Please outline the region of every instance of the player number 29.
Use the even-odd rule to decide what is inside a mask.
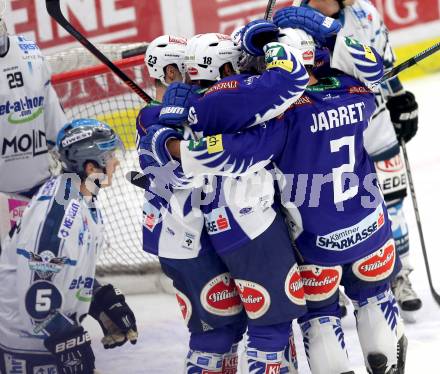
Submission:
[[[332,154],[340,151],[341,147],[348,146],[349,162],[338,167],[332,169],[333,182],[334,198],[334,204],[340,203],[354,197],[358,193],[359,187],[357,186],[352,186],[344,191],[344,187],[343,182],[346,179],[342,177],[344,173],[353,173],[355,164],[355,136],[348,136],[330,141],[330,147]]]
[[[50,289],[38,289],[36,292],[36,301],[35,310],[38,312],[46,312],[50,310],[51,306],[51,302],[52,290]]]
[[[24,83],[23,82],[22,72],[15,72],[15,73],[11,73],[6,75],[8,82],[10,90],[11,89],[19,87],[22,87]]]

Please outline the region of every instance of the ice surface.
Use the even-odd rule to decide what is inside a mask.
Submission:
[[[135,374],[139,373],[158,374],[183,374],[183,360],[187,350],[188,334],[183,323],[178,306],[173,295],[157,295],[129,296],[128,301],[136,313],[140,335],[138,343],[133,346],[128,344],[123,347],[108,351],[104,350],[99,342],[102,335],[99,326],[93,321],[87,320],[86,325],[92,335],[98,370],[104,374]],[[407,146],[413,174],[434,282],[440,293],[440,251],[438,237],[439,233],[440,195],[440,122],[439,101],[440,74],[435,74],[406,84],[407,89],[413,91],[418,101],[420,114],[419,133]],[[429,291],[411,200],[406,198],[405,211],[410,227],[411,257],[415,270],[411,277],[414,287],[424,302],[423,309],[417,314],[417,323],[405,325],[409,342],[406,374],[429,373],[440,373],[439,363],[440,343],[440,307],[435,304]],[[349,316],[343,320],[347,345],[350,357],[357,374],[366,373],[358,341],[356,336],[355,323],[350,311]],[[295,325],[295,335],[299,354],[300,374],[310,373],[306,361],[298,328]]]

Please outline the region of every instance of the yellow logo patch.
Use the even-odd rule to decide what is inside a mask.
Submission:
[[[218,134],[213,136],[209,136],[206,138],[207,142],[207,149],[209,154],[216,153],[220,152],[224,150],[222,142],[222,134]]]

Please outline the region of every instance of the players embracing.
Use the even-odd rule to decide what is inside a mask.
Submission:
[[[157,126],[148,131],[150,149],[157,163],[165,164],[170,161],[170,155],[180,160],[186,175],[227,176],[232,179],[248,178],[272,163],[280,191],[279,202],[284,206],[293,237],[309,311],[299,319],[312,373],[351,373],[352,368],[346,352],[338,302],[338,286],[342,284],[355,305],[358,332],[367,368],[372,373],[403,373],[406,343],[395,299],[390,289],[390,281],[400,268],[386,206],[377,183],[373,163],[364,149],[364,133],[376,108],[373,94],[363,83],[378,81],[383,73],[381,59],[376,51],[342,35],[335,36],[339,24],[315,13],[309,19],[288,15],[287,22],[304,29],[333,52],[332,65],[356,78],[331,69],[323,77],[313,70],[315,51],[313,39],[297,30],[279,30],[269,22],[256,22],[246,27],[242,35],[245,51],[266,56],[267,67],[292,73],[298,65],[309,65],[310,80],[305,92],[298,101],[274,117],[261,115],[254,101],[261,93],[246,89],[257,81],[264,82],[263,75],[250,75],[243,79],[239,75],[220,74],[220,82],[209,87],[202,97],[190,94],[191,89],[178,84],[170,87],[161,123],[166,125],[169,118],[175,119],[188,114],[192,129],[206,136],[197,141],[183,140],[176,130]],[[247,288],[262,290],[253,278],[243,288],[240,271],[252,278],[252,267],[256,265],[263,275],[267,269],[257,260],[244,259],[238,250],[229,257],[219,253],[233,276],[237,278],[238,288],[248,316],[248,333],[252,333],[251,315],[243,291]],[[266,345],[259,349],[248,345],[244,357],[247,362],[243,367],[250,372],[260,366],[252,366],[252,358],[264,363],[264,352],[269,353]],[[194,54],[188,54],[188,72],[196,78],[200,71],[210,67]],[[267,265],[283,252],[269,239],[265,241]],[[301,187],[300,175],[319,176],[323,179],[311,185],[311,190]],[[271,288],[268,294],[275,306],[284,290]],[[221,218],[237,218],[226,203]],[[293,57],[292,47],[302,52],[302,63]],[[240,92],[247,92],[249,105],[241,104]],[[304,194],[305,202],[296,201],[298,191]],[[249,108],[256,108],[256,113],[249,117]],[[208,85],[202,78],[198,85]],[[254,251],[256,257],[263,252]]]

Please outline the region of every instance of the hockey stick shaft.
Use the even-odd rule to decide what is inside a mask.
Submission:
[[[269,0],[268,2],[264,16],[265,21],[266,20],[270,20],[272,19],[274,7],[276,3],[276,0]]]
[[[440,41],[432,46],[424,50],[407,60],[396,66],[386,73],[377,84],[379,84],[394,77],[403,71],[411,67],[426,58],[440,50]]]
[[[46,7],[49,14],[59,24],[88,50],[104,64],[128,86],[147,103],[153,100],[136,84],[136,83],[114,64],[85,37],[71,25],[62,13],[60,6],[60,0],[46,0]]]
[[[411,170],[405,142],[402,139],[401,145],[407,170],[408,182],[412,199],[416,220],[420,239],[423,256],[427,275],[430,289],[432,295],[437,304],[440,305],[440,295],[436,291],[433,284],[425,243],[419,210]]]

